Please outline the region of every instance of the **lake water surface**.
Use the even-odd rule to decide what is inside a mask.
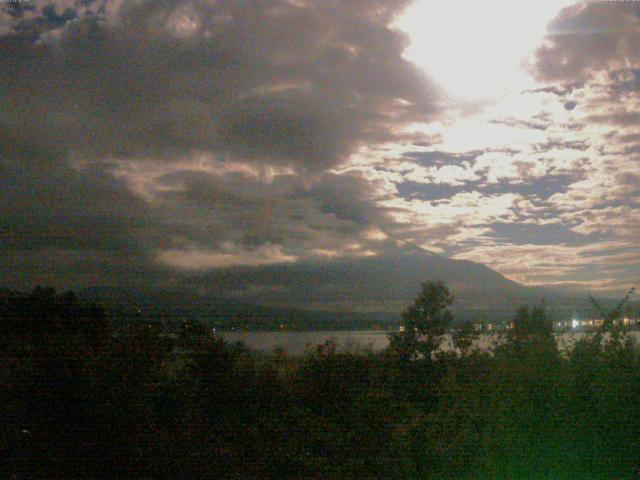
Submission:
[[[270,351],[276,348],[280,348],[291,354],[301,354],[307,349],[330,340],[335,340],[340,349],[359,347],[370,348],[374,351],[379,351],[384,349],[389,345],[388,332],[374,331],[330,331],[302,332],[260,331],[258,332],[220,332],[221,336],[229,343],[240,341],[253,350]],[[569,347],[585,334],[580,332],[566,333],[556,335],[561,350]],[[478,346],[482,349],[489,349],[497,339],[494,335],[482,335],[478,341]],[[450,337],[447,338],[443,346],[446,350],[452,348]],[[640,342],[640,331],[635,331],[630,333]]]

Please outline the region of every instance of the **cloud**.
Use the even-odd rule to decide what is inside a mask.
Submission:
[[[624,206],[609,206],[604,208],[576,211],[562,215],[563,219],[575,222],[575,224],[571,229],[576,232],[585,234],[614,232],[622,237],[628,236],[637,238],[640,233],[640,210],[637,205],[631,206]]]
[[[640,259],[640,254],[636,245],[621,241],[600,241],[588,245],[578,246],[561,244],[547,245],[543,248],[536,244],[521,244],[487,243],[454,256],[454,258],[472,260],[489,266],[501,272],[511,279],[530,285],[542,284],[586,287],[592,290],[600,290],[606,292],[619,291],[621,282],[629,281],[625,288],[637,280],[637,264]]]
[[[232,265],[254,265],[317,257],[358,256],[374,252],[387,237],[382,229],[392,227],[394,223],[387,213],[376,205],[378,200],[387,196],[386,185],[355,170],[340,173],[328,172],[317,175],[300,176],[287,169],[265,168],[242,164],[231,164],[203,154],[198,159],[188,159],[170,164],[153,162],[121,161],[115,175],[129,183],[129,189],[146,200],[147,204],[164,222],[164,236],[157,246],[162,250],[156,258],[163,264],[191,270]]]
[[[545,283],[591,286],[611,292],[620,291],[637,282],[637,258],[632,249],[640,240],[637,167],[640,150],[639,126],[636,112],[640,106],[640,85],[637,71],[631,69],[595,73],[592,78],[571,83],[554,83],[544,88],[522,92],[466,117],[462,123],[453,118],[441,124],[441,142],[425,146],[426,151],[405,153],[398,161],[387,161],[379,167],[402,177],[395,180],[401,201],[394,197],[392,213],[406,229],[398,228],[402,237],[451,256],[483,262],[516,280],[528,283]],[[469,174],[467,180],[440,186],[428,172],[445,169],[463,169]],[[567,258],[567,265],[545,262],[545,254],[556,250],[558,259]],[[464,137],[465,129],[470,135],[461,144],[451,140]],[[490,125],[488,129],[471,130],[473,125]],[[503,130],[495,137],[489,134],[494,127]],[[472,150],[464,151],[465,141],[472,146]],[[586,254],[597,250],[597,255]]]
[[[577,82],[587,80],[596,72],[639,67],[640,53],[637,46],[640,42],[640,6],[637,2],[599,1],[585,1],[562,10],[549,26],[549,34],[545,43],[537,50],[531,70],[541,80],[550,81]]]
[[[403,33],[388,27],[394,15],[403,9],[405,2],[358,1],[358,9],[338,2],[287,2],[283,0],[247,3],[188,0],[181,2],[124,2],[112,4],[104,13],[87,14],[70,7],[59,16],[55,7],[43,7],[36,18],[23,18],[13,24],[13,30],[0,38],[2,105],[4,140],[46,146],[55,144],[60,151],[96,159],[114,157],[159,157],[167,159],[197,150],[226,154],[247,161],[287,164],[315,172],[345,160],[359,144],[388,141],[397,137],[396,125],[429,118],[436,104],[424,74],[400,56],[407,42]]]
[[[0,283],[72,285],[138,283],[146,285],[179,284],[188,274],[213,279],[225,278],[223,272],[207,277],[209,270],[266,271],[287,264],[295,284],[298,263],[319,271],[328,261],[388,254],[406,240],[446,254],[483,261],[516,279],[531,282],[600,282],[609,285],[617,267],[621,279],[634,278],[624,262],[636,262],[632,246],[638,242],[637,216],[640,86],[637,62],[637,7],[623,2],[583,3],[563,11],[551,25],[552,33],[537,52],[532,71],[544,85],[479,106],[443,111],[435,88],[421,71],[402,57],[409,39],[392,25],[409,0],[298,1],[274,0],[251,2],[197,0],[112,2],[34,0],[0,5],[0,233]],[[544,261],[547,253],[568,259],[566,263]],[[268,272],[259,283],[268,285]]]
[[[463,185],[468,182],[476,180],[479,178],[469,167],[469,165],[462,166],[454,165],[445,165],[441,167],[432,167],[426,168],[416,164],[412,164],[404,161],[401,167],[403,170],[403,180],[417,183],[441,185],[458,186]]]
[[[39,2],[0,4],[0,144],[2,248],[3,282],[15,283],[21,274],[27,282],[47,281],[57,285],[88,280],[99,283],[102,270],[107,281],[138,279],[143,282],[160,281],[169,267],[180,270],[239,265],[256,265],[324,255],[364,255],[373,251],[386,234],[372,226],[393,224],[376,199],[388,193],[389,184],[362,171],[339,170],[361,148],[404,138],[404,125],[429,120],[438,110],[438,98],[426,75],[401,56],[409,39],[391,25],[408,1],[367,0],[317,2],[276,0],[251,2],[189,0],[170,2]],[[16,266],[27,251],[30,259],[29,275]]]
[[[0,205],[0,214],[4,226],[1,237],[4,248],[20,248],[35,251],[42,247],[75,248],[85,248],[89,246],[105,250],[115,250],[127,247],[123,232],[128,226],[133,227],[144,218],[145,206],[121,185],[102,172],[97,171],[81,174],[63,166],[43,168],[36,171],[26,169],[24,165],[0,160],[0,185],[3,201]]]
[[[396,222],[393,231],[399,237],[428,249],[451,252],[470,242],[482,241],[482,235],[488,231],[488,225],[495,223],[508,223],[518,220],[524,212],[532,209],[532,205],[524,197],[512,193],[487,195],[477,191],[458,193],[449,198],[443,198],[435,200],[423,200],[415,198],[401,198],[397,197],[381,202]]]
[[[256,266],[273,264],[294,262],[297,258],[293,256],[284,254],[281,248],[276,246],[265,246],[249,251],[235,249],[233,245],[228,245],[228,251],[221,252],[217,250],[212,251],[188,249],[183,250],[173,249],[161,250],[158,254],[158,260],[167,265],[187,270],[208,270],[213,268],[217,268],[233,266]]]

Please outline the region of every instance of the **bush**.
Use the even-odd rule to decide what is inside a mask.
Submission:
[[[280,352],[259,356],[238,345],[229,345],[203,327],[183,329],[183,335],[171,336],[156,323],[142,322],[111,331],[102,309],[82,304],[75,296],[42,289],[6,300],[2,305],[3,331],[0,395],[2,476],[8,478],[308,478],[331,479],[396,478],[472,478],[636,478],[640,464],[640,414],[640,355],[637,344],[623,331],[600,331],[576,343],[574,349],[561,356],[542,307],[518,309],[504,342],[487,354],[473,349],[474,330],[465,326],[455,335],[456,352],[436,350],[450,320],[448,289],[440,284],[424,284],[422,293],[405,313],[405,325],[414,327],[413,333],[394,337],[389,351],[378,353],[364,350],[340,351],[331,341],[297,357]]]

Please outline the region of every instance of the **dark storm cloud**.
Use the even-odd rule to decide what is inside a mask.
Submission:
[[[65,151],[72,150],[89,157],[171,156],[179,152],[202,150],[230,153],[248,160],[289,163],[318,171],[344,159],[359,143],[394,139],[394,125],[427,116],[433,105],[420,72],[400,56],[407,40],[403,34],[388,28],[388,23],[406,2],[360,1],[357,5],[326,1],[297,3],[273,0],[247,3],[191,1],[177,2],[126,2],[112,5],[104,15],[90,15],[77,19],[69,8],[59,15],[47,5],[38,18],[21,20],[0,42],[3,129],[6,136],[45,145],[55,144]],[[36,41],[32,32],[40,31]]]
[[[578,82],[586,80],[596,71],[606,71],[637,66],[640,59],[640,2],[617,2],[597,1],[580,3],[561,11],[549,26],[550,34],[546,43],[537,50],[533,72],[539,79],[549,81]]]
[[[339,175],[326,173],[314,179],[310,187],[303,184],[309,180],[295,175],[281,175],[267,182],[236,172],[221,174],[208,174],[188,172],[179,172],[162,177],[158,183],[163,187],[180,186],[162,193],[158,196],[156,209],[164,213],[163,218],[174,218],[172,230],[167,230],[166,246],[187,246],[215,250],[220,242],[228,241],[249,250],[265,245],[283,245],[292,252],[304,256],[305,250],[337,248],[348,239],[356,238],[371,225],[392,224],[375,205],[375,199],[368,182],[357,173]]]
[[[4,228],[0,235],[3,248],[20,248],[34,251],[43,248],[93,248],[101,250],[119,250],[128,248],[132,242],[126,240],[126,235],[143,226],[147,220],[145,204],[103,172],[77,172],[61,164],[56,166],[46,165],[34,171],[21,163],[0,160],[0,185],[3,201],[0,205],[0,214]]]
[[[368,183],[361,177],[350,175],[344,175],[326,174],[322,181],[303,194],[314,199],[318,204],[323,213],[331,214],[341,220],[345,220],[360,225],[366,225],[381,220],[378,210],[374,205],[372,196],[367,191]]]
[[[313,249],[333,250],[348,237],[358,236],[371,225],[390,221],[375,207],[371,184],[359,174],[339,175],[326,171],[347,159],[359,146],[397,139],[405,123],[428,119],[437,104],[425,75],[401,57],[408,38],[388,25],[403,9],[407,0],[302,1],[264,0],[254,2],[182,0],[123,2],[60,1],[52,4],[35,0],[26,4],[0,4],[0,135],[2,280],[11,283],[117,282],[118,278],[150,283],[163,272],[155,257],[159,250],[172,248],[217,250],[221,243],[230,242],[248,251],[263,245],[279,245],[302,257]],[[200,172],[191,159],[203,154],[215,165],[242,165],[261,171],[271,168],[289,169],[267,180],[236,171]],[[182,165],[152,179],[154,194],[146,197],[130,170],[116,176],[119,166],[148,162],[150,173],[179,161]]]
[[[154,229],[147,207],[141,201],[103,172],[98,171],[78,173],[64,165],[42,165],[37,169],[28,170],[30,165],[0,158],[0,225],[0,283],[19,288],[30,288],[38,284],[46,284],[61,288],[77,288],[96,283],[104,285],[131,282],[151,283],[150,252],[146,247]]]

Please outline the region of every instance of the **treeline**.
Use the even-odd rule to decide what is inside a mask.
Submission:
[[[126,290],[118,288],[93,288],[80,291],[78,295],[83,299],[108,306],[110,318],[117,325],[125,325],[131,322],[152,319],[163,324],[168,329],[179,330],[185,322],[192,324],[201,323],[221,331],[245,330],[250,331],[278,331],[377,330],[398,329],[398,314],[386,312],[353,312],[315,311],[250,304],[218,297],[208,297],[185,291],[175,290],[136,289]]]
[[[258,356],[239,344],[229,345],[205,328],[185,329],[177,338],[165,335],[162,325],[145,321],[115,328],[100,307],[85,304],[73,295],[40,288],[26,296],[8,296],[1,302],[0,437],[1,478],[32,479],[126,478],[183,479],[432,479],[519,479],[523,478],[584,479],[638,478],[640,463],[640,357],[637,345],[615,321],[624,302],[604,316],[602,329],[578,341],[572,349],[559,351],[543,308],[521,308],[513,319],[514,327],[497,340],[490,353],[475,348],[475,330],[465,325],[454,334],[454,351],[440,348],[453,319],[450,311],[451,297],[443,284],[426,283],[415,301],[403,313],[404,332],[392,336],[390,349],[376,354],[367,350],[342,351],[329,342],[295,358],[281,351]]]

